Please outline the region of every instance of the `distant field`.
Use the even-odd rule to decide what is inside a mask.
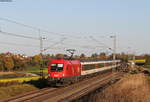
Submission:
[[[40,71],[40,67],[28,67],[25,71],[30,73],[34,73],[35,74],[40,75],[41,69]],[[48,69],[47,68],[43,68],[43,73],[45,77],[48,73]]]
[[[29,67],[27,68],[25,69],[27,70],[21,71],[7,72],[0,72],[0,82],[12,82],[10,81],[24,82],[25,81],[26,82],[32,80],[38,80],[40,78],[40,74],[41,70],[40,72],[40,67]],[[47,68],[43,68],[43,75],[46,76],[48,75],[48,71]],[[38,75],[36,76],[32,76],[34,77],[30,76],[26,76],[26,73],[32,73]]]
[[[40,67],[36,66],[38,67],[35,67],[31,66],[33,67],[28,67],[23,71],[19,71],[5,72],[0,72],[0,75],[8,75],[13,74],[19,72],[40,72]],[[43,68],[43,72],[47,73],[48,72],[48,68]]]
[[[40,71],[40,67],[39,66],[35,67],[31,66],[32,67],[27,67],[25,71],[29,72]],[[43,70],[47,70],[47,68],[43,68]]]

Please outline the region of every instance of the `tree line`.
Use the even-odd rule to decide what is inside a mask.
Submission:
[[[50,55],[50,54],[41,55],[27,56],[19,54],[15,54],[11,53],[7,52],[9,53],[1,53],[0,56],[0,71],[9,71],[20,70],[24,70],[28,67],[32,66],[39,67],[40,65],[44,65],[41,67],[47,67],[48,63],[50,60],[59,59],[69,59],[69,56],[64,54],[60,54],[52,55],[54,54]],[[80,56],[75,55],[72,59],[77,59],[81,61],[91,61],[108,60],[112,60],[112,54],[110,55],[106,55],[106,53],[94,53],[90,56],[86,56],[83,52]],[[130,59],[132,59],[133,55],[129,55],[128,53],[128,55],[124,53],[119,53],[121,54],[116,54],[117,59],[119,59],[125,62],[126,62]],[[150,64],[150,54],[144,54],[146,55],[136,56],[136,59],[146,59],[146,64]]]

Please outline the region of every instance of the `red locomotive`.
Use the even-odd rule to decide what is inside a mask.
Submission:
[[[77,81],[81,74],[82,68],[82,66],[79,60],[54,60],[50,62],[48,68],[49,78],[49,82],[54,83],[65,84],[73,81]]]
[[[91,75],[96,73],[96,74],[103,71],[110,70],[113,68],[115,68],[120,65],[120,60],[110,61],[102,61],[88,62],[84,62],[82,63],[78,60],[51,60],[53,61],[49,62],[48,69],[49,76],[48,81],[50,84],[51,85],[56,85],[56,86],[72,83],[77,81],[81,79],[86,76],[91,76]],[[113,65],[114,61],[117,65]],[[109,67],[108,65],[109,63]]]

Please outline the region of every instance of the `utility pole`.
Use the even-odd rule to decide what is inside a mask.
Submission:
[[[116,68],[116,61],[115,63],[116,57],[116,35],[112,36],[109,37],[112,38],[113,38],[113,60],[115,68]],[[114,67],[112,70],[113,74],[114,72]]]
[[[127,63],[130,59],[129,60],[130,56],[131,47],[127,47]]]
[[[113,60],[116,60],[116,35],[112,36],[109,36],[114,39],[113,42]]]
[[[135,55],[136,57],[136,52],[134,50],[133,57],[134,62],[136,59]]]
[[[42,79],[44,78],[43,67],[43,40],[47,38],[43,38],[41,35],[41,32],[39,28],[38,32],[39,30],[39,35],[40,47],[40,54],[41,58],[40,67],[40,75]]]

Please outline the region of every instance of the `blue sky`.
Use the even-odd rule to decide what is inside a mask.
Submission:
[[[5,18],[26,24],[41,28],[50,31],[63,34],[66,34],[66,39],[63,44],[59,44],[57,50],[51,49],[46,52],[49,53],[65,53],[64,48],[74,48],[78,50],[78,53],[85,53],[90,54],[88,53],[104,51],[106,50],[102,48],[93,48],[93,47],[85,49],[78,47],[84,45],[96,46],[101,45],[92,40],[89,36],[93,36],[94,38],[107,45],[112,47],[112,39],[109,38],[109,36],[116,34],[118,43],[117,51],[120,52],[127,52],[127,51],[131,53],[135,52],[139,54],[146,53],[150,53],[150,47],[148,47],[150,43],[150,19],[149,21],[150,15],[150,5],[149,7],[150,1],[148,0],[12,0],[13,2],[4,3],[0,2],[0,17]],[[1,30],[14,33],[30,36],[38,37],[38,32],[34,30],[0,20],[0,26]],[[11,51],[15,53],[24,53],[28,55],[31,55],[39,53],[39,48],[13,46],[0,44],[0,52]],[[17,38],[9,36],[0,35],[0,41],[5,42],[11,42],[16,43],[37,45],[40,42],[27,39]],[[46,33],[42,32],[42,35],[47,37],[49,40],[44,43],[44,47],[48,47],[50,45],[61,40],[63,37],[55,34]],[[63,46],[64,49],[58,49]],[[126,48],[130,47],[130,49]]]

